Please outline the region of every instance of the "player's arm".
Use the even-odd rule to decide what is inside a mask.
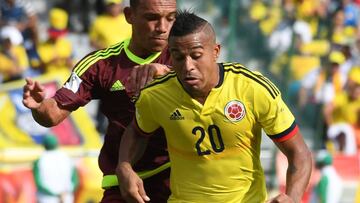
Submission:
[[[166,65],[161,64],[157,63],[151,63],[149,64],[139,65],[134,67],[131,72],[127,80],[126,87],[126,91],[131,95],[138,95],[140,91],[145,85],[149,83],[156,77],[164,75],[172,70]]]
[[[133,123],[128,126],[124,133],[122,137],[120,146],[119,151],[119,157],[118,164],[116,170],[116,174],[118,178],[120,190],[122,195],[128,202],[132,202],[143,203],[150,200],[147,196],[144,188],[142,180],[132,168],[132,164],[136,162],[142,155],[146,147],[147,137],[142,136],[138,129],[134,126],[136,125],[134,120]]]
[[[60,108],[55,100],[56,99],[51,98],[45,99],[45,92],[44,87],[37,82],[30,79],[31,78],[26,78],[26,83],[23,89],[23,103],[25,107],[31,109],[34,120],[41,125],[45,127],[49,127],[54,126],[58,124],[66,118],[70,113],[70,111]]]
[[[294,136],[287,140],[282,142],[275,142],[277,146],[286,156],[288,161],[288,165],[286,177],[286,190],[285,194],[281,194],[269,201],[270,202],[292,202],[287,198],[290,197],[294,203],[300,203],[305,190],[308,184],[312,168],[312,162],[311,153],[304,141],[299,130]]]
[[[254,102],[258,108],[254,108],[255,115],[267,134],[274,142],[281,151],[287,157],[288,163],[286,178],[286,190],[285,194],[281,194],[274,198],[268,201],[268,203],[287,202],[292,202],[299,203],[308,184],[312,166],[311,154],[303,139],[298,126],[295,121],[295,118],[281,97],[281,93],[273,83],[261,75],[257,75],[262,84],[256,90]]]

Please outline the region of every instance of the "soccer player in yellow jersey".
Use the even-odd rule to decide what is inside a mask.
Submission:
[[[192,13],[185,11],[179,12],[169,35],[169,48],[173,64],[174,72],[155,81],[142,90],[136,104],[136,118],[126,131],[122,138],[117,169],[118,178],[121,182],[120,190],[129,202],[144,202],[149,200],[143,188],[141,179],[132,169],[131,165],[141,154],[146,139],[158,128],[163,128],[166,135],[171,163],[170,189],[172,193],[168,201],[172,203],[206,203],[210,202],[223,203],[231,203],[290,202],[299,202],[308,183],[311,171],[311,154],[304,141],[293,116],[286,105],[282,100],[280,92],[270,81],[259,73],[250,71],[238,63],[216,63],[221,48],[216,42],[214,30],[208,22]],[[271,199],[267,198],[264,175],[260,161],[260,145],[262,128],[288,159],[287,182],[286,192]]]

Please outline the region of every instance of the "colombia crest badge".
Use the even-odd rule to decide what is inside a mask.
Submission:
[[[237,100],[233,100],[229,102],[225,105],[224,113],[227,119],[233,122],[237,122],[243,119],[246,113],[246,111],[245,107],[242,102],[241,102]]]

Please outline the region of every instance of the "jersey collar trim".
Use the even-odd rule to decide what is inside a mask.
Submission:
[[[131,39],[126,39],[128,40],[124,40],[124,49],[127,56],[130,60],[140,65],[148,64],[155,60],[161,53],[162,52],[159,52],[152,54],[148,57],[145,59],[141,58],[137,56],[128,49],[129,44]]]
[[[224,68],[222,63],[220,63],[218,64],[219,68],[219,81],[217,85],[216,84],[215,88],[219,88],[223,83],[224,79]]]

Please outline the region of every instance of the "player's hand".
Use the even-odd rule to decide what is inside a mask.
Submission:
[[[45,90],[43,86],[39,84],[39,82],[31,80],[30,78],[26,78],[26,83],[23,88],[23,98],[22,103],[23,101],[24,106],[30,109],[38,109],[41,104],[41,103],[45,98]]]
[[[129,203],[144,203],[151,200],[150,199],[147,195],[144,188],[142,179],[136,174],[133,170],[126,167],[122,167],[120,166],[117,170],[117,175],[120,183],[119,186],[121,193],[122,197]]]
[[[273,198],[267,201],[266,203],[294,203],[294,202],[291,197],[283,193],[280,194]]]
[[[169,72],[171,70],[165,65],[164,65],[156,63],[150,63],[152,64],[139,65],[134,67],[131,72],[128,78],[126,83],[125,88],[127,92],[130,96],[137,96],[142,88],[153,80],[155,77],[163,75]]]

